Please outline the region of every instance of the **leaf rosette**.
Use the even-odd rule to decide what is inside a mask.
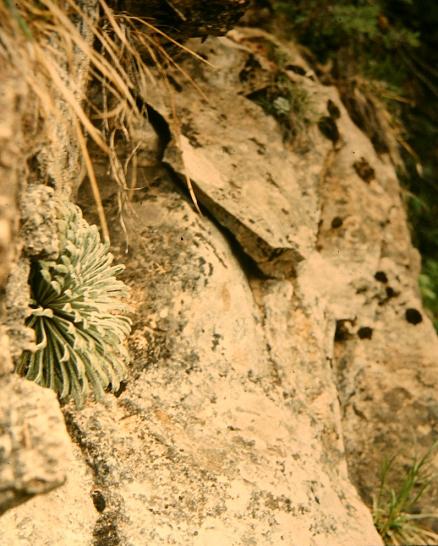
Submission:
[[[102,400],[105,390],[118,391],[121,379],[125,378],[128,355],[125,341],[130,331],[131,321],[123,314],[127,307],[120,299],[127,295],[127,286],[115,277],[124,270],[124,265],[112,265],[113,257],[109,250],[109,245],[101,242],[97,227],[88,225],[77,205],[69,203],[61,208],[64,216],[60,223],[60,251],[57,260],[36,260],[32,262],[29,282],[31,289],[31,312],[25,324],[34,330],[36,345],[34,351],[24,351],[16,368],[18,373],[44,387],[50,388],[57,392],[61,399],[73,398],[79,407],[83,405],[85,399],[92,393],[97,400]]]

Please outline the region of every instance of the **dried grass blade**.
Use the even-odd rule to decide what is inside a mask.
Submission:
[[[78,140],[84,159],[93,195],[95,202],[104,240],[109,243],[110,239],[108,227],[105,214],[103,207],[99,189],[94,170],[85,139],[79,122],[76,120],[75,126]]]

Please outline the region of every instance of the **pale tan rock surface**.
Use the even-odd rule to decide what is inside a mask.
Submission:
[[[25,60],[18,54],[15,59],[8,55],[8,49],[3,42],[0,54],[0,513],[35,497],[40,496],[62,486],[72,468],[85,468],[82,460],[73,461],[72,446],[57,399],[53,392],[43,389],[11,373],[14,359],[18,359],[24,349],[31,349],[34,339],[32,331],[24,326],[29,313],[30,295],[28,280],[30,268],[29,257],[46,258],[56,256],[58,249],[58,230],[54,209],[55,195],[71,194],[74,181],[79,184],[80,159],[77,147],[73,146],[75,131],[70,111],[58,96],[58,105],[63,123],[43,123],[32,86],[32,74]],[[21,513],[20,508],[9,511],[0,520],[0,543],[5,545],[42,543],[43,537],[46,544],[55,544],[69,535],[62,528],[55,531],[55,520],[63,512],[61,495],[56,506],[44,501],[28,502]],[[77,49],[68,62],[72,75],[71,84],[77,97],[82,94],[88,78],[88,59]],[[81,5],[91,17],[96,7],[95,0],[84,0]],[[92,41],[89,25],[83,24],[81,30],[85,39]],[[63,493],[67,503],[76,487],[69,485],[70,496]],[[47,185],[49,179],[56,189]],[[21,43],[17,37],[17,52]],[[51,46],[57,48],[53,40]]]
[[[380,543],[369,514],[349,482],[344,461],[336,393],[327,359],[331,340],[305,317],[300,294],[290,281],[261,281],[255,277],[253,294],[248,278],[223,235],[207,219],[200,217],[164,177],[159,184],[144,191],[127,226],[131,246],[126,261],[126,280],[132,289],[131,299],[135,319],[132,340],[133,367],[132,378],[121,395],[104,406],[93,406],[81,412],[67,411],[67,423],[93,469],[106,506],[94,529],[102,544],[217,544],[364,545]],[[299,364],[294,349],[293,334],[299,323],[311,357]],[[309,372],[308,366],[313,368],[313,391],[307,393],[302,382]],[[305,310],[319,317],[318,308]],[[124,242],[122,231],[118,237],[123,250]]]
[[[6,318],[6,305],[5,290],[11,267],[17,257],[17,249],[13,241],[18,227],[17,210],[17,199],[22,169],[20,164],[21,152],[21,141],[20,120],[22,113],[19,106],[25,101],[26,91],[23,83],[19,81],[16,74],[7,67],[0,64],[0,79],[2,83],[0,95],[0,146],[0,376],[10,372],[13,367],[10,352],[10,342],[4,322]]]
[[[180,73],[172,74],[180,129],[176,130],[170,106],[151,90],[150,105],[162,120],[155,125],[159,138],[155,160],[140,168],[141,190],[136,190],[132,206],[123,217],[129,241],[128,251],[112,184],[106,184],[104,168],[100,172],[117,259],[126,263],[125,281],[132,287],[129,303],[134,323],[130,343],[132,358],[129,380],[115,397],[108,394],[103,405],[91,403],[82,411],[64,407],[67,428],[78,449],[62,458],[70,465],[65,486],[8,512],[0,521],[5,544],[27,545],[34,535],[41,544],[111,546],[207,545],[380,546],[382,542],[372,524],[371,515],[349,480],[349,473],[365,493],[374,482],[381,459],[395,448],[407,458],[417,446],[430,447],[436,424],[437,339],[419,303],[416,282],[419,262],[410,242],[394,169],[382,158],[378,158],[368,140],[350,120],[334,89],[321,86],[292,47],[281,51],[286,64],[304,67],[304,77],[289,69],[288,76],[311,96],[313,123],[308,124],[305,146],[283,142],[281,128],[247,97],[271,79],[272,63],[266,56],[272,38],[262,33],[238,30],[225,39],[210,39],[194,48],[216,66],[214,70],[189,57],[180,61],[209,100],[190,87]],[[188,172],[205,215],[198,215],[181,183]],[[318,126],[331,126],[332,141],[324,136]],[[334,117],[332,102],[340,112]]]
[[[47,492],[63,484],[68,470],[68,455],[71,445],[55,394],[15,375],[11,375],[0,378],[2,392],[7,392],[9,396],[0,398],[0,514],[36,495]]]
[[[431,322],[421,306],[417,280],[420,269],[418,253],[412,246],[397,176],[388,156],[377,156],[370,141],[352,122],[335,89],[321,86],[294,48],[285,48],[264,32],[248,29],[231,31],[228,38],[208,42],[198,50],[216,69],[188,60],[192,76],[209,100],[204,102],[197,90],[176,94],[176,102],[180,105],[182,136],[178,143],[185,166],[172,149],[164,157],[183,178],[186,171],[191,177],[199,200],[217,221],[225,227],[264,273],[272,277],[281,277],[285,262],[298,272],[297,279],[326,311],[326,317],[317,321],[317,328],[330,329],[336,321],[335,352],[329,357],[336,372],[336,384],[339,392],[350,473],[369,503],[377,486],[379,467],[384,457],[398,453],[399,472],[403,475],[403,467],[431,447],[437,434],[438,341]],[[231,99],[231,88],[239,95],[251,96],[252,91],[272,84],[272,47],[276,47],[289,78],[308,92],[313,119],[328,122],[332,132],[332,143],[313,124],[306,130],[307,146],[300,154],[298,138],[292,146],[281,146],[279,135],[271,120],[253,128],[247,118],[258,119],[259,113],[250,113],[251,107],[239,108],[241,99]],[[304,260],[284,260],[278,245],[266,236],[265,226],[276,226],[284,210],[284,201],[278,197],[268,201],[265,191],[272,195],[278,190],[289,199],[290,207],[299,211],[287,217],[291,222],[280,222],[297,245],[305,225],[308,248]],[[277,163],[275,150],[272,164],[278,186],[267,191],[263,173],[270,170],[264,147],[269,140],[269,150],[281,149],[288,161]],[[434,511],[438,490],[433,487],[425,511]],[[254,218],[250,236],[241,229],[246,217]],[[262,257],[268,240],[272,259]],[[223,141],[229,138],[234,146],[224,151]],[[312,231],[318,232],[316,244],[312,245]],[[300,67],[305,76],[298,75],[294,67]],[[246,177],[240,172],[260,174]]]
[[[316,140],[305,160],[285,146],[281,131],[274,119],[266,115],[260,107],[245,97],[251,90],[243,76],[251,59],[248,49],[226,38],[220,38],[213,44],[209,42],[199,51],[216,69],[198,62],[192,69],[193,77],[205,94],[203,98],[195,87],[189,85],[184,93],[176,94],[175,100],[182,114],[180,119],[182,134],[175,146],[169,146],[163,158],[181,175],[188,175],[193,182],[197,198],[222,226],[231,232],[247,255],[254,260],[262,272],[270,277],[281,278],[293,276],[298,263],[309,256],[315,245],[318,227],[319,212],[317,188],[324,166],[324,159],[331,147],[330,142],[318,134],[316,127],[309,128]],[[157,107],[170,120],[171,113],[158,103]],[[261,67],[261,79],[263,81],[264,71]]]
[[[57,413],[52,409],[49,417],[39,417],[40,421],[50,419],[49,427],[46,422],[39,432],[45,438],[39,438],[40,446],[46,444],[44,476],[47,481],[44,488],[40,487],[37,495],[18,507],[8,511],[0,519],[0,546],[87,546],[92,544],[92,534],[97,515],[92,500],[94,490],[91,472],[82,459],[79,448],[70,442],[59,409],[53,399],[53,393],[48,393]],[[34,467],[41,456],[36,459],[31,456],[33,476],[40,477]],[[53,425],[55,420],[62,422],[54,430]],[[39,411],[45,408],[39,407]]]
[[[435,441],[438,433],[438,341],[432,324],[422,307],[417,281],[420,270],[419,252],[412,248],[399,184],[392,166],[386,161],[379,161],[366,138],[359,131],[352,132],[352,123],[346,115],[339,120],[340,134],[349,135],[344,145],[329,168],[321,194],[323,215],[319,241],[321,255],[330,266],[342,271],[346,281],[342,295],[333,293],[337,323],[334,360],[343,416],[343,427],[351,475],[370,500],[379,480],[375,469],[382,460],[382,453],[398,455],[399,472],[403,475],[403,465],[410,464],[413,457],[426,452]],[[434,512],[438,497],[438,488],[435,481],[424,511]],[[362,179],[356,171],[359,162],[369,172],[370,180]],[[438,469],[438,453],[434,464]]]

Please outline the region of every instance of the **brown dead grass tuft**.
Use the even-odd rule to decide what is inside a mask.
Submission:
[[[172,91],[166,77],[166,65],[175,66],[196,88],[196,83],[180,68],[163,44],[164,40],[186,52],[196,55],[144,19],[114,13],[103,0],[99,0],[95,9],[73,0],[16,0],[0,0],[0,62],[11,66],[27,84],[35,100],[35,129],[50,146],[49,125],[54,123],[66,134],[70,134],[82,158],[92,190],[104,239],[109,241],[109,231],[87,142],[90,138],[108,158],[112,175],[120,187],[119,204],[123,226],[122,210],[136,187],[135,159],[138,143],[133,136],[133,128],[144,120],[145,112],[137,103],[147,103],[148,90],[158,76],[164,83],[173,106]],[[87,83],[90,78],[100,86],[98,104],[90,102],[86,95]],[[122,134],[131,149],[123,162],[117,153],[116,134]],[[185,178],[196,208],[197,203],[190,179]],[[179,134],[176,111],[174,112],[175,134]],[[131,179],[127,181],[127,173],[131,164]]]

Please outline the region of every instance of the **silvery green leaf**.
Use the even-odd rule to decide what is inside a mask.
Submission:
[[[97,227],[89,225],[83,218],[80,209],[71,203],[66,203],[61,210],[59,224],[61,248],[58,260],[36,261],[32,264],[30,280],[32,294],[31,313],[25,324],[35,330],[36,343],[34,352],[25,351],[15,370],[40,385],[54,389],[62,399],[73,398],[78,406],[82,406],[91,391],[96,399],[101,399],[106,389],[117,390],[126,373],[126,363],[129,357],[124,343],[130,331],[131,322],[122,312],[127,308],[119,300],[127,294],[127,286],[115,277],[124,270],[124,265],[113,265],[113,256],[108,251],[109,246],[101,242]]]

